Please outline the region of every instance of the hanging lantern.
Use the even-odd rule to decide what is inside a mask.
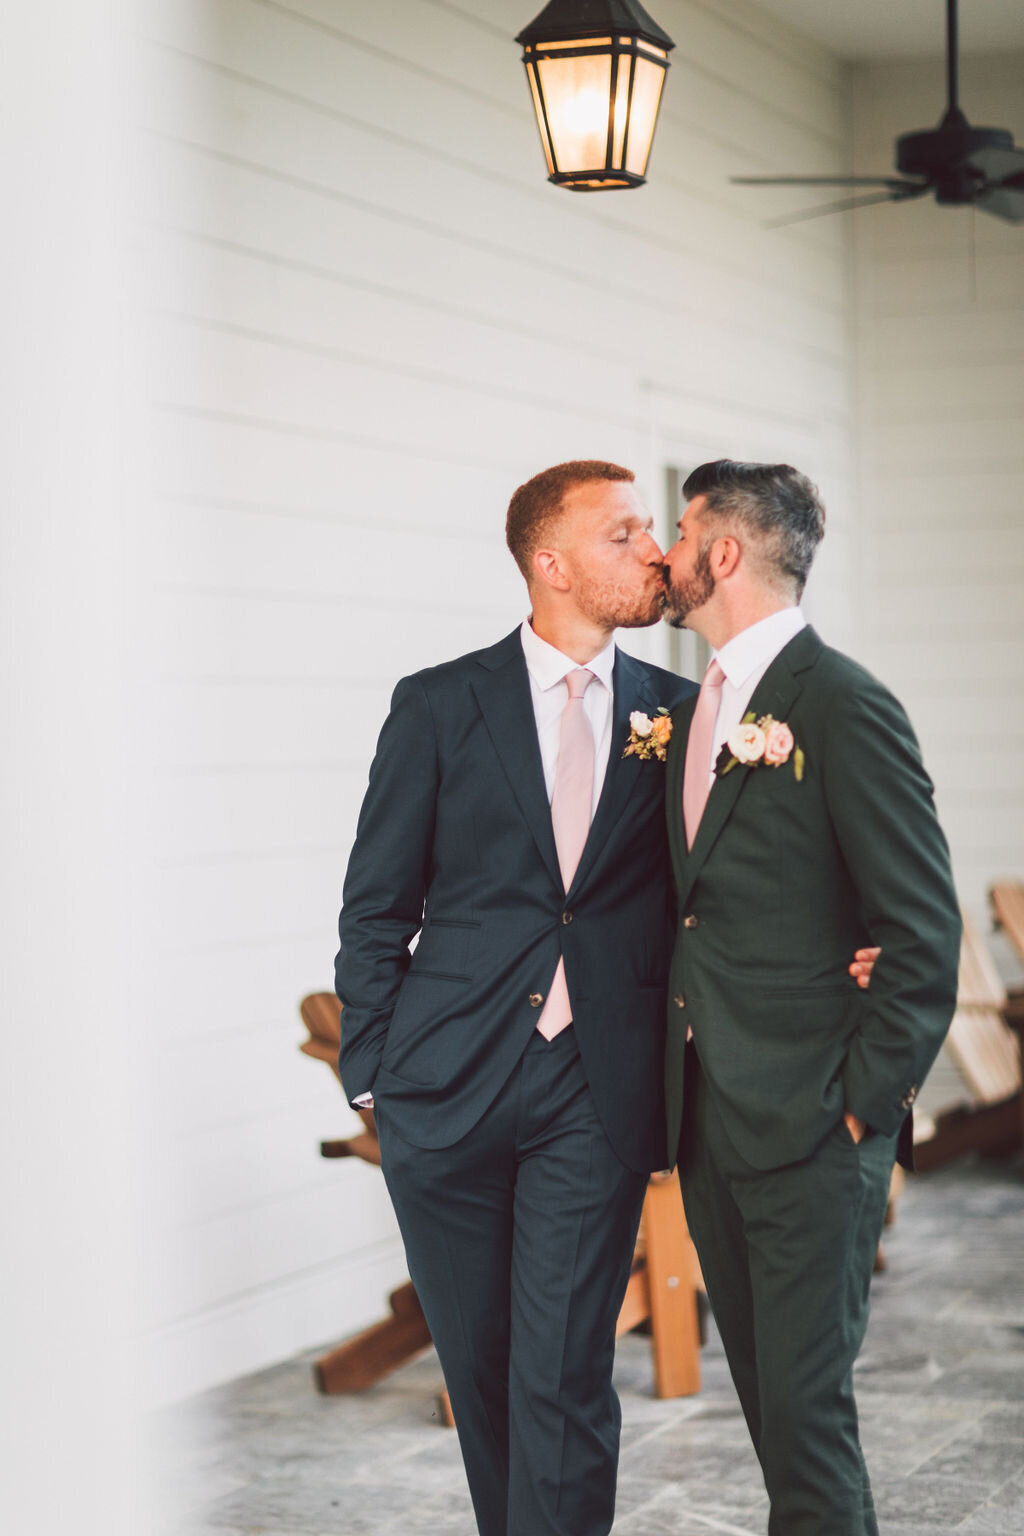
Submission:
[[[635,0],[553,0],[519,35],[551,182],[581,192],[643,185],[673,41]]]

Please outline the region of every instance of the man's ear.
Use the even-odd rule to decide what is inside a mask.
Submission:
[[[740,562],[742,551],[739,542],[730,534],[715,540],[711,553],[711,570],[717,580],[727,579],[734,574]]]
[[[558,591],[565,592],[569,590],[570,584],[562,565],[562,557],[557,551],[541,548],[534,553],[531,563],[536,580],[546,586]]]

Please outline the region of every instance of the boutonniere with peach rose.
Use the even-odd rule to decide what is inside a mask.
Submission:
[[[661,706],[653,717],[637,710],[630,714],[630,737],[622,757],[636,756],[643,761],[653,757],[663,762],[667,759],[668,746],[672,733],[672,722],[669,711]]]
[[[730,730],[715,766],[715,774],[722,778],[738,766],[778,768],[792,761],[795,780],[801,782],[804,774],[805,758],[803,750],[796,745],[790,726],[768,715],[758,718],[753,711],[746,713],[741,723]]]

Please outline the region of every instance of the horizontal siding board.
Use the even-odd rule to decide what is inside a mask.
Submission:
[[[331,932],[331,922],[338,908],[344,861],[337,847],[303,852],[296,850],[274,860],[264,879],[253,880],[250,872],[225,863],[163,866],[159,869],[160,889],[153,905],[157,920],[170,926],[180,947],[200,946],[214,937],[221,943],[241,942],[252,938],[272,940],[278,932]],[[297,977],[297,987],[303,986],[303,979]]]
[[[230,501],[286,517],[348,522],[396,533],[409,526],[409,511],[424,497],[426,516],[443,506],[445,526],[454,531],[506,505],[514,489],[537,465],[522,445],[507,444],[498,465],[474,458],[471,441],[457,442],[445,453],[409,454],[382,435],[378,444],[368,444],[296,431],[235,416],[214,417],[183,409],[161,412],[153,427],[152,475],[163,496],[213,509]]]
[[[895,315],[882,327],[872,327],[864,337],[863,355],[865,371],[869,373],[901,365],[908,356],[919,366],[933,362],[941,366],[978,366],[1007,357],[1021,360],[1024,356],[1024,311],[1011,305],[1002,311],[977,310],[947,314],[939,326],[930,317],[919,315]]]
[[[494,88],[486,93],[509,112],[530,113],[515,34],[523,24],[521,11],[505,5],[500,19],[487,28],[466,28],[462,17],[473,9],[423,5],[403,9],[400,20],[392,8],[377,6],[344,15],[340,25],[337,6],[329,0],[291,0],[284,5],[272,2],[264,7],[283,16],[307,17],[318,24],[319,38],[345,37],[362,43],[376,54],[402,61],[411,72],[427,72],[468,96],[484,95],[477,82],[485,78]],[[765,46],[741,26],[730,25],[716,11],[694,4],[674,4],[670,0],[658,15],[678,44],[672,65],[692,54],[703,74],[712,82],[736,80],[735,89],[748,92],[768,109],[820,135],[834,110],[830,86],[833,74],[823,81],[817,70],[798,65],[782,51],[775,51],[770,71],[761,67]]]
[[[405,1263],[399,1240],[366,1250],[351,1249],[336,1260],[295,1275],[278,1276],[264,1286],[219,1305],[208,1305],[153,1332],[149,1359],[143,1363],[139,1387],[143,1402],[164,1403],[275,1363],[297,1351],[321,1346],[380,1319],[383,1297],[404,1278]],[[386,1390],[362,1402],[359,1433],[373,1433],[378,1420],[393,1411]],[[310,1404],[317,1434],[331,1424],[332,1400],[317,1398],[311,1387]],[[279,1450],[277,1425],[269,1421],[268,1454]]]
[[[680,382],[686,377],[683,357],[656,344],[657,316],[651,316],[636,332],[609,325],[583,334],[563,334],[539,322],[536,306],[524,295],[521,304],[496,303],[494,294],[476,310],[465,300],[447,307],[425,302],[415,291],[378,282],[372,285],[331,266],[299,268],[288,256],[255,248],[225,248],[201,233],[168,240],[162,254],[161,289],[166,307],[229,324],[270,329],[311,346],[335,346],[376,360],[381,365],[437,367],[439,356],[479,361],[475,371],[483,380],[505,379],[524,387],[556,369],[569,385],[586,386],[588,369],[595,377],[590,392],[612,387],[626,369],[632,375],[643,352],[674,362]],[[744,338],[743,354],[754,374],[750,394],[796,351],[805,363],[804,370],[819,391],[832,396],[845,381],[838,360],[822,350],[820,334],[803,343],[795,333],[782,344],[778,338]],[[692,317],[668,318],[668,342],[686,347],[685,356],[713,369],[721,347],[721,329],[696,312]],[[716,387],[729,375],[719,366]]]
[[[861,289],[866,307],[877,320],[885,321],[892,316],[935,315],[941,322],[949,308],[967,314],[977,307],[1002,311],[1010,307],[1017,308],[1024,297],[1024,266],[1017,251],[998,252],[978,259],[976,280],[973,288],[968,249],[950,251],[947,238],[932,243],[931,255],[904,255],[899,259],[875,265],[865,275]],[[913,205],[884,210],[888,217],[914,215]]]
[[[172,1177],[163,1191],[171,1209],[184,1212],[193,1231],[244,1208],[271,1217],[277,1205],[319,1193],[325,1218],[332,1224],[344,1199],[347,1219],[362,1222],[361,1235],[369,1244],[397,1234],[395,1219],[380,1195],[381,1173],[361,1163],[321,1159],[318,1149],[319,1139],[357,1133],[363,1126],[352,1111],[346,1109],[337,1081],[329,1082],[326,1066],[307,1060],[310,1076],[318,1065],[326,1088],[333,1088],[332,1106],[326,1093],[285,1119],[275,1119],[275,1156],[267,1158],[266,1121],[256,1120],[244,1125],[212,1127],[180,1140]],[[251,1204],[239,1192],[249,1188]]]
[[[884,477],[891,471],[915,462],[929,464],[937,475],[976,469],[983,473],[1015,473],[1024,469],[1024,445],[1021,441],[1019,419],[1008,409],[988,419],[970,419],[969,405],[960,419],[953,422],[916,421],[896,423],[875,415],[872,424],[872,469]]]
[[[461,529],[440,537],[426,516],[418,528],[407,527],[391,539],[362,524],[269,517],[233,509],[180,507],[167,534],[168,555],[161,567],[161,587],[188,593],[228,591],[242,597],[267,592],[271,580],[274,600],[290,596],[298,600],[336,599],[394,608],[399,613],[426,609],[430,613],[436,604],[434,586],[422,576],[435,563],[439,571],[459,567],[467,540]],[[474,538],[471,548],[478,586],[455,601],[468,611],[488,612],[491,598],[522,604],[522,581],[504,542],[505,506],[500,503],[479,514],[490,538]]]
[[[256,769],[227,762],[219,772],[199,773],[161,785],[161,825],[153,844],[161,873],[170,868],[194,869],[198,873],[211,862],[235,867],[235,878],[273,883],[279,861],[303,853],[316,857],[326,850],[337,860],[339,894],[341,877],[355,832],[357,814],[377,733],[386,713],[386,706],[373,714],[359,762],[333,762],[327,757],[311,763],[273,765]],[[348,751],[352,753],[352,719],[345,721]],[[311,733],[311,717],[302,722],[305,736]]]
[[[1024,413],[1024,351],[1014,357],[1004,358],[999,354],[940,364],[933,359],[910,363],[906,358],[884,370],[873,370],[864,380],[864,411],[894,427],[926,421],[936,424],[982,422],[1005,419],[1018,420]]]
[[[288,1254],[288,1275],[299,1276],[319,1268],[341,1264],[352,1252],[351,1232],[365,1232],[361,1219],[382,1227],[389,1214],[377,1187],[367,1182],[366,1202],[356,1200],[351,1180],[343,1201],[332,1200],[329,1190],[315,1189],[279,1202],[271,1215],[266,1209],[238,1209],[214,1221],[187,1228],[179,1243],[168,1245],[159,1274],[154,1280],[154,1321],[163,1327],[197,1314],[207,1307],[238,1301],[281,1279],[281,1255]],[[338,1298],[338,1331],[346,1332],[344,1295]]]
[[[297,1047],[307,1034],[298,1016],[298,1006],[304,994],[333,989],[333,960],[338,946],[334,915],[340,903],[340,869],[334,899],[305,934],[297,933],[295,924],[286,924],[270,939],[245,936],[241,942],[222,942],[217,935],[188,950],[174,930],[164,937],[164,948],[160,954],[160,982],[153,1005],[154,1044],[159,1057],[179,1051],[191,1051],[196,1064],[208,1043],[230,1039],[242,1051],[252,1034],[275,1030],[286,1052]],[[223,1105],[220,1120],[238,1122],[238,1110],[232,1101]],[[176,1105],[172,1108],[180,1123],[192,1112],[186,1104],[180,1114]]]
[[[634,308],[691,317],[703,308],[687,296],[706,287],[712,273],[729,298],[728,325],[739,332],[757,316],[760,330],[782,346],[801,341],[823,352],[840,327],[841,296],[833,292],[827,304],[790,280],[779,285],[766,316],[764,277],[714,265],[709,246],[645,238],[642,231],[548,209],[540,222],[535,199],[456,166],[433,164],[414,175],[408,151],[338,123],[315,123],[317,154],[311,156],[294,121],[301,111],[290,103],[252,102],[253,89],[229,81],[225,92],[238,99],[235,111],[225,110],[201,140],[188,139],[179,147],[235,170],[238,187],[204,199],[205,230],[237,237],[233,205],[247,188],[257,201],[272,194],[250,183],[272,181],[275,195],[308,204],[307,218],[328,219],[327,234],[335,227],[334,258],[368,271],[349,242],[357,238],[394,243],[394,225],[417,235],[399,243],[385,272],[390,283],[414,288],[421,248],[439,247],[463,266],[478,254],[487,258],[483,270],[511,267],[549,289],[567,283],[628,300]],[[187,170],[170,168],[171,191],[185,181],[184,222],[195,215],[196,189]],[[163,223],[173,216],[173,203],[161,196],[158,213]],[[217,102],[216,81],[193,81]],[[526,291],[515,312],[531,313]],[[258,135],[251,123],[267,120],[265,131]],[[309,260],[309,247],[295,245],[296,252]],[[169,126],[169,148],[180,136]],[[586,242],[586,262],[580,260],[581,240]],[[776,245],[775,265],[784,259]],[[490,291],[505,293],[505,284]]]
[[[418,614],[395,615],[370,592],[357,604],[355,600],[312,603],[290,593],[260,600],[222,590],[206,593],[158,593],[154,599],[154,650],[157,667],[166,672],[208,674],[212,665],[225,674],[289,676],[303,670],[312,676],[336,675],[338,655],[373,654],[375,668],[394,677],[485,645],[523,619],[523,597],[506,605],[455,601],[431,605],[426,601]]]

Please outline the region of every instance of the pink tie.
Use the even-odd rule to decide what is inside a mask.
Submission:
[[[551,807],[553,829],[563,885],[568,892],[584,849],[590,827],[595,755],[593,733],[584,708],[584,695],[595,675],[588,670],[578,669],[566,675],[568,698],[562,712],[559,745]],[[561,957],[536,1028],[550,1041],[573,1021],[563,962]]]
[[[704,676],[688,737],[685,762],[683,792],[683,815],[688,849],[692,848],[710,791],[711,753],[725,675],[717,660],[712,660]]]

